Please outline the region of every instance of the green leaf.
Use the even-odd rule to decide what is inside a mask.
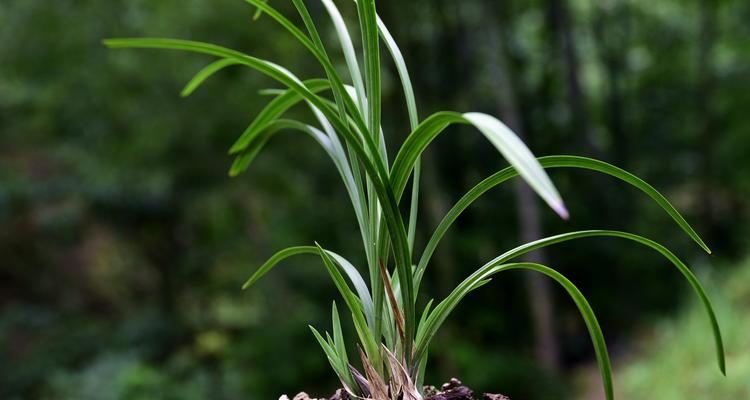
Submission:
[[[670,251],[658,243],[638,235],[625,232],[606,230],[589,230],[562,234],[534,241],[512,249],[487,263],[466,279],[442,302],[435,309],[425,323],[425,328],[420,330],[420,334],[417,338],[417,359],[424,352],[435,332],[455,306],[478,282],[488,278],[487,273],[497,266],[536,249],[571,240],[588,237],[614,237],[630,240],[655,250],[672,263],[685,278],[691,286],[703,305],[708,317],[714,338],[717,359],[720,371],[725,374],[725,359],[723,342],[719,326],[711,303],[705,291],[698,280],[686,265]]]
[[[284,249],[276,253],[253,274],[242,287],[246,290],[261,278],[280,262],[292,256],[302,254],[318,254],[323,258],[324,264],[339,291],[344,299],[352,314],[357,333],[369,356],[378,361],[378,354],[371,354],[372,351],[377,351],[377,344],[369,331],[367,323],[363,316],[367,308],[371,310],[372,306],[367,289],[361,277],[345,259],[337,254],[323,249],[318,246],[300,246]],[[359,299],[353,294],[337,269],[336,264],[347,274],[358,292]]]
[[[346,110],[340,110],[340,117],[342,117],[347,109],[358,125],[363,131],[367,128],[357,107],[345,94],[343,82],[325,53],[298,28],[276,10],[262,0],[244,0],[255,6],[260,10],[267,14],[290,33],[312,54],[324,69],[328,78],[331,82],[332,89],[337,93],[337,99],[343,101]]]
[[[368,218],[368,210],[365,206],[366,202],[359,165],[358,157],[351,145],[347,143],[347,147],[349,150],[349,163],[347,169],[354,183],[353,185],[349,183],[348,176],[345,180],[350,187],[349,190],[355,209],[366,254],[370,261],[373,257],[374,250],[371,245],[372,241],[366,226]],[[328,59],[327,53],[313,21],[305,5],[303,0],[292,0],[299,13],[312,39],[313,43],[317,48],[323,58]],[[337,86],[333,91],[336,107],[342,120],[346,120],[348,116],[346,115],[347,105],[351,103],[351,99],[345,99],[346,93]],[[331,69],[325,68],[329,81],[340,80]],[[342,162],[342,169],[347,157],[343,154],[343,150],[336,149]],[[373,285],[376,301],[378,300],[379,293],[377,285]],[[363,126],[362,123],[355,122],[352,124],[355,130],[358,126]],[[376,321],[379,321],[379,312],[380,306],[376,311]],[[336,142],[335,134],[331,134],[331,141]],[[357,200],[353,199],[356,193]],[[373,330],[377,332],[378,328]]]
[[[696,232],[666,198],[649,184],[632,174],[624,170],[601,161],[585,157],[557,155],[538,158],[543,168],[574,168],[595,171],[609,175],[630,184],[647,195],[653,200],[677,223],[679,227],[710,255],[710,250]],[[437,246],[455,220],[475,201],[489,190],[518,175],[517,171],[511,166],[492,175],[478,184],[469,191],[451,208],[438,225],[424,249],[418,264],[415,278],[415,282],[418,287],[425,270]]]
[[[175,39],[151,38],[136,38],[134,39],[108,39],[103,41],[109,48],[151,48],[190,51],[233,60],[240,64],[247,66],[278,81],[291,89],[320,110],[330,120],[337,132],[348,137],[351,141],[355,142],[358,140],[349,129],[347,124],[331,109],[326,101],[315,94],[302,82],[286,69],[274,63],[247,55],[238,51],[207,43]],[[377,146],[371,141],[365,141],[364,145],[368,147],[370,151],[377,151]],[[367,153],[361,149],[362,155]],[[380,174],[385,176],[385,171]],[[356,147],[356,143],[351,144]]]
[[[340,320],[339,314],[337,309],[335,301],[332,304],[332,321],[334,336],[334,342],[336,350],[341,360],[343,361],[344,365],[348,365],[348,359],[343,336]]]
[[[345,358],[341,358],[341,355],[337,353],[336,349],[330,345],[314,327],[309,326],[314,336],[323,350],[331,366],[341,382],[351,388],[355,388],[356,387],[354,379],[352,377],[348,367],[348,363]]]
[[[253,16],[253,20],[258,20],[262,14],[262,10],[259,8],[257,8],[256,11]],[[261,0],[265,3],[267,3],[269,1],[267,0]]]
[[[427,118],[408,137],[396,157],[391,170],[391,180],[397,200],[402,195],[409,175],[418,157],[434,139],[440,133],[448,126],[455,123],[468,124],[473,125],[484,135],[517,170],[527,183],[563,218],[567,218],[567,211],[556,189],[535,157],[517,136],[501,122],[495,118],[485,114],[477,113],[460,114],[452,112],[438,112]]]
[[[386,184],[389,178],[382,160],[376,157],[371,159],[367,154],[378,154],[377,147],[369,135],[363,135],[364,145],[357,140],[359,139],[339,117],[326,101],[313,93],[298,79],[285,69],[273,63],[219,46],[199,42],[171,39],[148,39],[106,39],[105,44],[114,48],[158,48],[190,51],[238,60],[240,64],[246,65],[269,76],[297,92],[306,100],[319,109],[331,123],[336,131],[343,136],[347,144],[356,154],[367,174],[372,180],[374,190],[383,209],[383,216],[387,224],[391,242],[393,244],[396,267],[401,279],[410,284],[402,286],[403,296],[406,302],[413,303],[414,299],[410,262],[410,252],[408,248],[407,236],[392,188]],[[404,314],[406,329],[414,329],[414,321],[413,307],[407,307]]]
[[[400,78],[405,98],[410,123],[410,127],[412,131],[416,129],[419,123],[417,107],[410,76],[401,51],[386,26],[378,16],[377,18],[378,29],[381,37],[393,60]],[[419,191],[421,172],[421,163],[419,157],[415,162],[412,178],[412,191],[410,199],[410,207],[407,238],[408,236],[409,250],[413,250],[415,238],[418,213]]]
[[[281,262],[290,257],[303,254],[317,254],[317,248],[313,246],[297,246],[293,247],[289,247],[279,251],[272,256],[253,273],[243,285],[241,289],[246,290],[252,286],[272,269]]]
[[[348,307],[351,312],[357,333],[368,357],[378,366],[381,359],[375,339],[372,335],[365,320],[362,310],[361,303],[351,290],[350,290],[343,277],[338,271],[328,252],[323,249],[320,245],[316,243],[318,252],[323,260],[325,266]]]
[[[365,78],[368,112],[367,114],[368,128],[371,135],[375,136],[379,135],[380,130],[381,108],[381,94],[380,59],[379,42],[375,0],[360,0],[356,3],[359,17],[365,63]]]
[[[364,84],[352,41],[345,23],[336,5],[330,0],[321,0],[332,20],[336,34],[339,40],[349,72],[357,94],[357,99],[360,111],[367,119],[367,98]]]
[[[353,284],[363,306],[363,311],[371,326],[374,322],[373,302],[366,284],[356,268],[347,260],[343,257],[333,252],[326,251],[327,255],[335,260],[335,264],[346,273],[352,283]]]
[[[359,188],[355,181],[342,146],[327,120],[322,116],[317,108],[312,107],[314,112],[329,133],[324,133],[314,127],[292,120],[278,119],[266,124],[264,129],[257,134],[253,141],[236,158],[229,172],[230,176],[235,177],[247,169],[255,157],[275,133],[283,129],[289,129],[298,130],[308,134],[325,150],[334,163],[343,181],[353,206],[363,237],[363,242],[368,243],[370,238],[366,236],[366,209],[363,205]],[[371,307],[367,307],[369,321],[375,318],[371,313]]]
[[[514,132],[499,120],[486,114],[478,113],[466,113],[462,116],[483,133],[486,138],[498,149],[511,165],[515,167],[519,174],[550,207],[564,219],[568,219],[568,213],[557,190],[532,153]]]
[[[348,367],[349,363],[339,316],[335,301],[332,304],[332,322],[334,335],[333,340],[333,345],[336,351],[341,368],[340,379],[349,387],[355,387],[355,382]]]
[[[245,150],[252,141],[256,137],[270,124],[292,107],[303,100],[302,96],[294,90],[288,89],[269,102],[259,113],[243,133],[236,141],[229,150],[229,154],[235,154]],[[321,79],[316,79],[303,82],[310,92],[317,93],[326,89],[331,88],[329,82]]]
[[[391,242],[393,246],[397,269],[403,280],[412,283],[410,272],[410,253],[404,226],[392,188],[386,184],[389,175],[381,158],[369,158],[367,154],[378,154],[377,146],[369,135],[362,135],[363,143],[359,142],[359,138],[328,104],[325,100],[314,94],[298,79],[287,70],[273,63],[247,55],[237,51],[211,44],[185,40],[144,38],[146,39],[109,39],[104,41],[107,46],[114,48],[156,48],[191,51],[226,58],[232,58],[249,67],[269,76],[297,92],[306,100],[321,111],[331,123],[336,132],[343,136],[348,147],[356,154],[372,183],[374,190],[383,209],[383,215],[387,224]],[[404,298],[410,302],[414,300],[413,285],[402,285]],[[407,329],[414,328],[414,311],[407,307],[405,314]]]
[[[507,264],[495,265],[482,273],[478,283],[487,282],[489,277],[504,271],[516,269],[521,269],[537,271],[553,279],[561,285],[568,293],[575,303],[586,325],[594,347],[598,365],[604,386],[605,395],[608,400],[614,399],[611,364],[606,345],[601,329],[594,313],[588,302],[578,288],[560,273],[544,265],[532,263],[515,263]],[[477,282],[472,285],[464,288],[465,292],[461,297],[471,291],[477,288]],[[444,307],[445,311],[449,312],[452,307]]]
[[[411,81],[410,75],[401,51],[397,44],[384,23],[378,15],[377,24],[380,35],[395,64],[402,86],[405,98],[410,124],[412,130],[416,129],[419,123],[417,107],[414,92]]]
[[[362,277],[358,271],[348,260],[336,253],[325,249],[328,258],[335,260],[334,264],[346,274],[355,289],[368,319],[372,319],[373,307],[372,300],[368,289]],[[318,248],[314,246],[298,246],[286,248],[278,252],[271,257],[253,273],[249,279],[243,284],[242,289],[246,290],[267,274],[272,269],[281,262],[290,257],[303,254],[319,254]]]
[[[328,60],[329,64],[331,64],[317,29],[305,5],[303,0],[292,0],[309,33],[309,34],[314,45],[318,50],[322,57]],[[340,87],[336,87],[333,91],[335,101],[341,118],[346,119],[347,104],[344,100],[345,92]],[[327,77],[331,81],[336,80],[335,71],[325,68]],[[355,170],[355,176],[359,173]]]
[[[429,314],[431,307],[433,303],[434,299],[430,299],[423,310],[418,325],[418,330],[417,335],[419,335],[419,331],[423,328],[425,321],[427,318]]]
[[[305,125],[293,120],[278,119],[271,122],[265,126],[264,130],[258,132],[254,141],[251,142],[249,146],[245,147],[241,153],[237,155],[229,171],[229,176],[235,177],[245,171],[271,138],[278,132],[285,129],[290,129],[299,130],[311,134],[314,138],[318,139],[312,130],[309,130]]]
[[[211,63],[198,72],[186,85],[181,92],[181,97],[186,97],[193,93],[203,82],[217,72],[229,66],[238,65],[237,61],[229,59],[221,59]]]

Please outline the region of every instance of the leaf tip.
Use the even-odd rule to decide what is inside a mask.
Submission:
[[[263,12],[262,8],[259,6],[258,6],[252,18],[253,21],[255,21],[259,19],[262,16]],[[261,2],[263,3],[267,3],[267,0],[263,1]]]
[[[701,246],[707,254],[711,255],[713,254],[711,249],[704,243],[701,243]]]
[[[551,205],[551,208],[564,220],[568,221],[570,216],[567,209],[562,201],[559,202]]]

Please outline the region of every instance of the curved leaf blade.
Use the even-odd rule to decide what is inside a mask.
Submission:
[[[377,344],[365,320],[362,310],[361,302],[349,288],[344,279],[336,267],[328,251],[324,250],[320,245],[316,243],[317,250],[323,261],[325,266],[348,307],[350,309],[356,330],[362,344],[369,358],[379,364],[380,356]]]
[[[692,227],[667,199],[651,185],[627,171],[609,164],[605,162],[585,157],[562,155],[540,157],[538,160],[541,166],[546,169],[551,168],[574,168],[594,171],[606,174],[629,184],[646,194],[663,209],[676,222],[679,227],[703,249],[709,254],[712,252]],[[431,258],[438,244],[455,221],[471,204],[489,190],[518,175],[517,171],[511,166],[493,174],[472,188],[448,211],[435,230],[424,249],[416,270],[415,283],[418,285]]]
[[[544,265],[532,263],[516,263],[497,266],[493,273],[516,269],[523,269],[539,272],[554,280],[564,288],[575,303],[585,323],[594,348],[598,366],[602,380],[606,399],[613,400],[614,396],[612,370],[611,363],[603,334],[597,319],[591,307],[585,297],[575,285],[564,276],[555,270]]]
[[[345,358],[342,358],[335,348],[329,344],[317,330],[313,326],[308,325],[317,341],[324,352],[332,368],[343,384],[349,387],[354,387],[354,381]]]
[[[204,82],[214,74],[223,69],[230,66],[239,64],[236,60],[226,59],[221,59],[213,62],[202,69],[189,81],[180,93],[181,97],[188,97]]]
[[[487,263],[467,278],[442,302],[436,307],[425,323],[425,328],[420,330],[420,334],[417,338],[417,355],[423,354],[432,337],[440,325],[455,306],[472,287],[487,277],[487,273],[497,266],[506,263],[510,260],[525,254],[536,249],[576,239],[591,237],[612,237],[626,239],[648,247],[656,251],[673,264],[688,282],[703,305],[708,317],[714,339],[717,360],[720,371],[725,374],[725,358],[723,341],[719,325],[712,305],[704,289],[696,277],[682,261],[664,246],[654,241],[641,236],[626,232],[607,230],[590,230],[566,233],[545,238],[522,245],[510,250]]]
[[[361,302],[365,316],[369,319],[373,318],[373,306],[372,299],[366,284],[361,275],[358,271],[350,262],[340,255],[329,250],[323,250],[326,255],[326,259],[331,259],[332,264],[336,266],[345,273],[354,287],[360,302]],[[290,257],[303,254],[310,254],[314,255],[319,254],[318,247],[312,246],[296,246],[281,250],[272,256],[254,272],[242,286],[243,291],[248,289],[280,263]]]
[[[229,154],[236,154],[246,149],[257,135],[266,128],[275,119],[279,117],[292,107],[303,100],[302,96],[297,92],[291,89],[287,89],[272,100],[259,112],[255,118],[241,135],[230,148]],[[326,89],[330,88],[328,81],[320,79],[316,79],[303,82],[310,92],[317,93]]]
[[[169,39],[143,38],[139,39],[110,39],[103,42],[108,46],[114,48],[156,48],[189,51],[238,60],[241,64],[246,65],[276,80],[297,92],[306,100],[321,111],[334,127],[335,131],[343,136],[348,146],[357,156],[371,181],[374,192],[383,210],[382,215],[388,227],[385,231],[390,237],[397,269],[401,281],[406,283],[401,286],[403,300],[408,304],[413,304],[414,297],[410,255],[406,231],[392,187],[388,183],[389,175],[382,159],[378,157],[369,157],[368,154],[378,154],[378,148],[371,135],[360,135],[363,142],[337,114],[326,101],[313,93],[285,69],[273,63],[213,44],[185,40]],[[405,323],[408,342],[412,336],[415,323],[414,307],[406,307],[404,314]]]
[[[335,31],[344,54],[345,61],[349,70],[350,76],[357,93],[357,98],[361,114],[362,113],[367,120],[367,98],[364,84],[354,48],[349,32],[344,20],[335,4],[330,0],[321,0],[329,15],[333,23]]]
[[[360,129],[364,130],[366,126],[361,114],[355,104],[345,96],[345,92],[342,81],[331,62],[322,49],[290,21],[275,9],[262,0],[244,0],[268,15],[278,23],[285,29],[313,55],[323,68],[331,83],[336,96],[336,101],[342,101],[346,110],[339,110],[342,117],[348,110]],[[295,4],[305,20],[306,24],[310,28],[309,21],[305,17],[306,10],[303,5]]]
[[[533,154],[514,132],[499,120],[489,115],[480,113],[466,113],[462,116],[483,133],[486,138],[495,146],[511,165],[515,167],[519,174],[546,203],[559,215],[564,219],[568,219],[569,215],[557,190]]]
[[[356,2],[358,13],[362,38],[362,42],[365,64],[364,76],[365,80],[368,112],[367,113],[368,130],[373,137],[377,137],[380,132],[381,108],[381,79],[380,54],[375,0],[359,0]]]
[[[411,81],[410,75],[401,51],[385,24],[378,15],[377,19],[378,31],[395,64],[401,83],[406,103],[411,131],[415,130],[419,123],[418,112],[413,87]],[[418,214],[419,191],[421,176],[421,163],[419,157],[415,163],[412,179],[412,190],[410,200],[408,231],[407,235],[410,250],[413,250],[416,232],[416,226]]]
[[[485,114],[477,113],[460,114],[452,112],[438,112],[427,118],[408,136],[401,149],[397,155],[391,170],[391,180],[397,200],[402,195],[409,176],[419,156],[432,141],[439,134],[448,126],[455,123],[468,124],[473,126],[481,132],[519,172],[524,179],[549,205],[556,212],[563,218],[568,218],[568,213],[556,189],[537,160],[519,138],[501,122],[495,118]]]

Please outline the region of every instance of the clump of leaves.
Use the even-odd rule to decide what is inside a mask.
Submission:
[[[489,282],[494,275],[507,270],[524,269],[544,274],[564,287],[579,309],[591,335],[607,398],[613,399],[611,365],[601,329],[588,302],[574,284],[549,266],[512,260],[535,249],[575,239],[601,236],[625,239],[653,249],[669,260],[693,287],[710,319],[720,371],[725,370],[723,345],[717,321],[705,291],[688,267],[668,249],[649,239],[631,233],[608,230],[592,230],[572,232],[545,238],[511,249],[477,269],[433,308],[430,300],[418,314],[416,294],[435,249],[454,221],[483,193],[518,175],[563,219],[569,215],[545,168],[576,168],[596,171],[626,182],[651,197],[706,253],[711,251],[674,207],[655,188],[622,169],[590,158],[567,156],[534,157],[520,139],[498,119],[482,113],[437,112],[420,121],[410,78],[401,52],[376,11],[375,0],[355,0],[361,34],[363,69],[343,16],[332,0],[321,0],[333,24],[348,70],[350,84],[336,71],[303,0],[292,0],[307,33],[263,0],[244,0],[280,24],[320,63],[326,78],[303,81],[282,66],[225,47],[194,41],[152,38],[105,40],[106,45],[113,48],[155,48],[191,51],[217,57],[188,83],[182,94],[189,95],[208,78],[229,65],[246,66],[272,78],[286,87],[262,110],[228,151],[236,157],[229,173],[234,177],[244,171],[273,135],[283,130],[301,131],[312,137],[328,154],[341,177],[352,204],[361,235],[367,267],[364,278],[359,269],[339,254],[318,245],[287,248],[276,253],[251,276],[243,287],[247,289],[287,257],[303,254],[318,254],[350,311],[358,339],[362,373],[351,365],[342,332],[339,314],[335,302],[332,309],[333,335],[312,330],[339,379],[351,395],[379,400],[423,398],[420,390],[431,340],[454,308],[468,294]],[[453,124],[473,125],[511,165],[487,178],[466,193],[444,217],[417,259],[414,249],[420,182],[420,155],[437,135]],[[400,76],[411,130],[390,162],[381,124],[381,40],[390,55]],[[286,110],[304,102],[314,114],[315,123],[282,118]],[[398,207],[410,181],[411,191],[408,221]]]

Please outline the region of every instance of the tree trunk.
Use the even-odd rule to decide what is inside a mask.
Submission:
[[[622,2],[614,5],[600,5],[596,7],[592,25],[597,48],[603,68],[607,89],[604,105],[604,119],[611,144],[608,149],[614,164],[625,169],[629,169],[630,159],[630,143],[628,129],[628,115],[630,108],[626,96],[626,89],[628,74],[626,67],[626,53],[623,49],[628,49],[631,29],[631,15],[628,3]],[[632,213],[631,191],[620,185],[615,185],[608,190],[609,196],[607,204],[612,204],[604,210],[607,214],[607,218],[618,218],[622,221],[629,221],[629,217]]]
[[[559,367],[559,345],[555,331],[554,306],[549,282],[540,274],[528,271],[525,277],[528,299],[531,306],[531,316],[534,333],[534,347],[535,355],[545,368],[556,371]],[[516,102],[514,88],[511,80],[502,39],[502,32],[495,28],[496,24],[488,23],[487,53],[494,89],[494,95],[499,116],[522,140],[526,140]],[[540,239],[542,235],[539,204],[536,195],[526,183],[518,178],[515,187],[520,240],[524,243]],[[525,261],[546,264],[546,256],[543,250],[539,249],[524,256]]]
[[[588,155],[595,158],[601,158],[602,151],[591,128],[587,107],[587,101],[580,78],[578,54],[575,45],[571,28],[572,24],[569,9],[566,0],[548,0],[547,19],[553,35],[552,40],[554,41],[552,54],[560,54],[563,61],[567,87],[566,93],[570,110],[572,129],[580,140],[583,148]]]
[[[626,130],[626,114],[628,110],[623,92],[626,81],[626,52],[622,50],[627,48],[630,34],[630,12],[626,3],[618,4],[614,6],[600,6],[595,9],[593,28],[596,44],[604,69],[607,86],[605,117],[607,128],[611,137],[613,161],[622,168],[626,168],[629,161],[629,142]]]
[[[715,89],[714,74],[712,66],[713,51],[717,36],[717,11],[715,3],[711,0],[700,0],[701,15],[700,36],[698,40],[698,61],[696,97],[697,101],[696,106],[699,151],[701,161],[700,192],[700,218],[704,236],[709,243],[715,236],[715,230],[714,201],[712,193],[714,189],[712,184],[713,168],[714,128],[715,122],[712,111],[712,97]]]

